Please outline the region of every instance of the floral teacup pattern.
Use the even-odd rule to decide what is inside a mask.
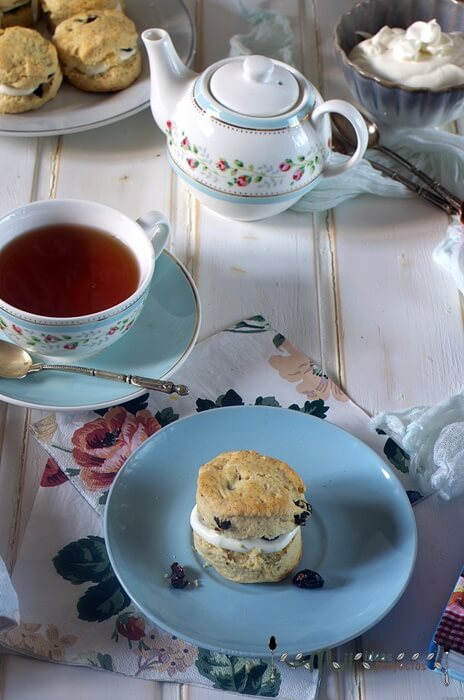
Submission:
[[[46,357],[51,357],[57,360],[70,361],[87,357],[96,353],[113,343],[131,329],[142,309],[144,297],[136,302],[126,312],[113,318],[103,319],[97,323],[78,325],[61,326],[33,325],[11,315],[4,309],[0,309],[0,329],[8,339],[33,353]]]

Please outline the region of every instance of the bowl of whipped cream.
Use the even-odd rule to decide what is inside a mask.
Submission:
[[[419,127],[444,125],[464,115],[464,4],[455,0],[403,0],[399,3],[388,0],[367,0],[358,4],[341,16],[335,30],[335,45],[338,59],[352,93],[364,108],[378,121],[393,127]]]

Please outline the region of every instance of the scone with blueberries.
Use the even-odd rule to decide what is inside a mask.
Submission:
[[[141,72],[141,55],[137,45],[138,34],[134,23],[119,10],[87,10],[67,19],[59,24],[53,37],[53,41],[57,49],[64,74],[71,83],[82,90],[93,92],[111,92],[125,89],[135,81]]]
[[[110,9],[115,10],[124,11],[124,0],[41,0],[42,9],[47,19],[49,26],[52,32],[62,21],[79,13],[85,12],[89,10],[97,11]]]
[[[0,113],[8,114],[25,112],[31,110],[37,109],[55,97],[62,81],[62,76],[55,47],[35,30],[16,26],[5,29],[0,29]]]
[[[205,561],[212,566],[225,578],[242,583],[274,582],[285,578],[300,562],[302,551],[301,527],[305,524],[311,513],[311,507],[305,499],[305,484],[297,473],[287,464],[277,459],[251,451],[243,450],[223,453],[200,467],[197,484],[196,503],[190,518],[195,548]]]
[[[40,15],[40,9],[39,0],[0,0],[0,28],[4,28],[16,26],[34,27],[38,22]]]

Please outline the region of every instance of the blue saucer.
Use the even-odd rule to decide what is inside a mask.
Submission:
[[[312,652],[337,646],[357,636],[378,622],[400,598],[412,574],[416,553],[416,529],[414,516],[403,486],[382,459],[362,442],[326,421],[293,411],[274,407],[242,406],[204,411],[172,423],[147,440],[128,459],[113,482],[105,513],[105,538],[113,569],[129,596],[149,619],[173,634],[196,645],[229,654],[259,657],[269,655],[268,644],[271,634],[276,637],[279,653]],[[224,579],[211,568],[205,568],[193,549],[189,518],[194,502],[199,466],[225,450],[253,449],[288,462],[303,477],[314,513],[303,530],[304,545],[303,558],[297,570],[308,568],[318,571],[326,581],[322,589],[300,590],[292,584],[292,577],[274,584],[239,584]],[[191,577],[200,579],[200,587],[174,590],[164,575],[175,560],[184,565]]]
[[[97,355],[75,363],[83,366],[155,378],[166,378],[185,361],[197,338],[200,324],[200,307],[198,294],[190,275],[174,256],[165,250],[157,260],[155,272],[149,296],[139,317],[131,330],[111,347]],[[36,408],[67,411],[95,409],[127,401],[145,392],[128,384],[61,372],[44,371],[19,380],[0,379],[0,399],[10,403]],[[0,332],[0,338],[7,338]]]

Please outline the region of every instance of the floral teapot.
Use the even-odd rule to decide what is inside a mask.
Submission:
[[[215,63],[199,75],[187,68],[180,59],[167,32],[161,29],[148,29],[141,34],[149,57],[151,77],[151,107],[154,119],[167,136],[170,163],[179,176],[194,190],[196,196],[209,207],[220,214],[237,220],[255,220],[265,218],[285,210],[314,187],[321,178],[336,175],[355,165],[363,155],[367,146],[367,130],[360,114],[352,105],[341,100],[324,101],[312,84],[296,69],[279,61],[256,55],[228,58]],[[351,122],[357,137],[357,147],[351,158],[339,166],[330,164],[331,142],[330,112],[340,113]]]

